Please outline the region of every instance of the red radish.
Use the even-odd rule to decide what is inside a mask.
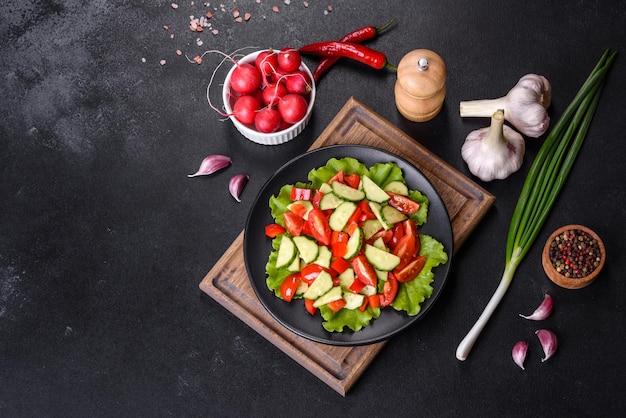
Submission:
[[[285,86],[288,92],[297,94],[304,95],[308,94],[312,89],[311,79],[306,72],[302,71],[297,71],[293,73],[286,76],[285,81]]]
[[[284,96],[287,94],[287,90],[285,86],[281,83],[276,84],[272,83],[267,85],[263,91],[263,101],[266,105],[271,107],[277,104],[279,98]]]
[[[279,67],[287,72],[292,72],[298,70],[301,64],[301,56],[298,50],[291,48],[283,48],[278,52],[278,56],[277,58]]]
[[[292,126],[293,125],[287,122],[282,119],[281,118],[281,123],[277,131],[282,131]]]
[[[267,50],[259,53],[255,61],[255,66],[263,76],[267,77],[271,75],[278,67],[277,54],[272,50]]]
[[[266,107],[257,112],[254,123],[256,128],[259,132],[266,133],[271,133],[277,131],[281,124],[281,117],[278,111],[268,107]]]
[[[254,65],[247,63],[240,64],[238,63],[236,67],[232,72],[230,81],[231,87],[234,91],[240,94],[250,94],[261,87],[261,75]]]
[[[278,111],[283,120],[291,124],[293,124],[303,119],[306,113],[308,105],[306,99],[300,95],[296,94],[288,94],[281,98],[278,104]]]
[[[260,108],[260,104],[258,100],[254,97],[250,95],[244,95],[237,98],[233,106],[233,111],[232,115],[239,121],[244,124],[250,124],[254,123],[256,114]]]
[[[277,82],[284,83],[286,79],[286,78],[290,73],[286,71],[279,67],[272,73],[270,78],[273,83],[279,83]]]

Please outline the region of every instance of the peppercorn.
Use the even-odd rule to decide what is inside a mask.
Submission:
[[[584,231],[576,229],[570,229],[564,231],[556,236],[550,245],[549,252],[550,261],[557,272],[568,278],[576,279],[588,276],[600,265],[602,255],[598,241],[588,233]]]

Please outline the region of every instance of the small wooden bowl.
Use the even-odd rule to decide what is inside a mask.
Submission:
[[[553,232],[546,242],[542,255],[542,265],[548,277],[556,284],[562,287],[570,289],[579,289],[587,286],[593,282],[598,276],[604,266],[606,258],[606,252],[604,244],[598,235],[590,229],[584,226],[575,224],[571,224],[562,227]],[[567,277],[563,274],[557,271],[553,265],[550,258],[550,249],[551,245],[557,236],[569,230],[584,231],[597,241],[599,248],[601,258],[599,264],[591,273],[586,276],[575,278]]]

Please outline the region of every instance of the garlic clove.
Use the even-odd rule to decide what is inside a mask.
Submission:
[[[558,341],[556,335],[552,331],[545,329],[540,329],[535,332],[542,346],[545,356],[545,357],[540,360],[544,362],[551,358],[557,350],[558,346]]]
[[[520,341],[515,344],[512,350],[512,357],[515,363],[523,370],[525,370],[524,363],[529,345],[527,341]]]
[[[231,195],[239,202],[241,202],[240,196],[242,191],[246,184],[250,176],[243,174],[237,174],[230,179],[229,184],[229,190]]]
[[[461,150],[461,154],[471,173],[486,182],[496,179],[504,179],[518,170],[522,166],[525,150],[525,141],[521,135],[508,126],[504,125],[504,110],[499,110],[492,114],[490,126],[470,132],[466,138]]]
[[[521,317],[529,320],[533,320],[538,321],[543,320],[547,318],[551,315],[553,308],[553,303],[552,299],[550,295],[546,294],[541,304],[537,308],[531,315],[526,316],[522,314],[519,314]]]
[[[213,174],[213,173],[229,166],[233,162],[229,157],[224,155],[215,154],[205,157],[196,173],[188,175],[188,177],[193,177]]]

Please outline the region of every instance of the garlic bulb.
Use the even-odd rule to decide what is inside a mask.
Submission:
[[[523,134],[527,136],[537,138],[544,134],[550,125],[550,118],[547,111],[551,101],[551,85],[545,77],[535,74],[527,74],[521,78],[506,96],[496,99],[465,101],[460,102],[460,117],[485,117],[490,116],[498,109],[503,109],[507,121]]]
[[[462,157],[466,162],[471,173],[484,181],[490,181],[496,179],[504,179],[521,167],[525,150],[525,143],[523,137],[512,129],[504,124],[504,110],[499,110],[492,114],[490,126],[470,132],[465,140],[461,150]]]

